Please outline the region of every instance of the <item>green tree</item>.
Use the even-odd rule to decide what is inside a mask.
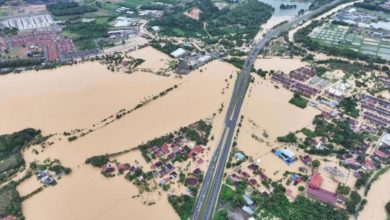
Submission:
[[[285,136],[279,137],[277,137],[277,140],[280,142],[295,143],[297,142],[297,138],[295,134],[291,132],[289,133]]]
[[[320,165],[320,161],[318,160],[313,160],[312,162],[312,166],[315,168],[319,167]]]
[[[385,206],[386,211],[389,216],[390,214],[390,200]]]
[[[343,184],[339,184],[337,188],[337,192],[340,194],[344,195],[348,195],[351,189],[350,187]]]

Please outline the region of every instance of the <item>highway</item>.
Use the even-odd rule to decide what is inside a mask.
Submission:
[[[192,220],[208,220],[212,219],[214,213],[217,205],[225,168],[228,158],[236,125],[239,118],[241,108],[249,86],[251,77],[250,73],[254,63],[259,53],[266,45],[269,41],[278,36],[283,32],[289,30],[298,24],[318,15],[331,8],[334,7],[343,2],[343,0],[335,0],[315,10],[308,12],[301,16],[295,18],[287,23],[270,30],[263,38],[258,41],[253,43],[252,48],[244,63],[244,65],[237,77],[230,102],[227,111],[223,129],[218,145],[212,156],[207,172],[200,190],[199,191],[193,212]]]

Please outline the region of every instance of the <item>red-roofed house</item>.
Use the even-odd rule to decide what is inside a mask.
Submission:
[[[197,162],[197,164],[198,166],[204,163],[204,160],[200,158]]]
[[[318,200],[323,202],[326,203],[334,205],[335,204],[337,200],[337,196],[336,193],[333,193],[323,189],[319,188],[320,189],[316,189],[309,187],[308,186],[307,192],[309,195],[311,197]]]
[[[336,203],[337,199],[337,194],[323,189],[321,187],[322,181],[323,183],[323,178],[321,177],[319,173],[315,172],[312,176],[310,181],[309,183],[309,187],[307,188],[307,192],[309,196],[322,202],[334,205]]]
[[[363,165],[364,168],[368,170],[372,170],[374,168],[374,164],[372,160],[370,159],[366,159]]]
[[[103,166],[101,171],[106,174],[111,173],[115,171],[115,167],[114,167],[110,164],[108,163]]]
[[[379,150],[376,150],[374,154],[378,157],[382,159],[386,159],[390,156],[388,154],[378,149]]]
[[[242,177],[246,178],[246,179],[250,177],[250,175],[246,172],[245,171],[241,173]]]
[[[311,166],[312,160],[312,159],[310,155],[304,155],[306,156],[301,156],[300,158],[301,160],[304,164],[309,166],[310,164]]]
[[[256,186],[257,185],[257,181],[255,179],[251,179],[247,182],[252,186]]]
[[[193,147],[189,153],[188,152],[188,157],[191,158],[192,158],[197,155],[201,153],[203,153],[204,149],[205,149],[204,146],[200,145],[196,145],[198,146]]]
[[[124,163],[119,163],[117,166],[118,171],[121,172],[122,172],[128,169],[130,167]]]
[[[230,180],[234,181],[232,182],[237,182],[241,181],[241,178],[235,174],[233,174],[229,176]]]
[[[254,171],[258,170],[259,168],[259,166],[255,164],[253,164],[253,163],[249,165],[248,168]]]
[[[0,218],[0,220],[14,220],[18,219],[14,216],[10,215],[7,216],[3,218]]]
[[[129,64],[129,60],[123,60],[121,63],[121,65],[126,66],[130,65]]]
[[[312,176],[310,181],[309,183],[309,187],[316,189],[319,189],[320,188],[323,181],[323,179],[316,171]]]
[[[261,181],[267,180],[268,178],[264,173],[260,171],[259,173]]]
[[[147,149],[148,152],[151,153],[153,152],[154,154],[156,152],[158,148],[156,147],[158,146],[154,146],[152,147]]]
[[[162,156],[163,155],[170,153],[169,146],[167,144],[163,144],[160,150],[162,152]]]

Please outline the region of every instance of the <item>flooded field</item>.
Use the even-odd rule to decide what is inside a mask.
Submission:
[[[164,77],[145,72],[137,72],[130,75],[111,72],[103,65],[96,63],[86,63],[51,70],[8,75],[0,77],[1,122],[0,133],[8,133],[28,127],[42,129],[44,134],[59,133],[50,139],[54,144],[42,150],[40,146],[34,146],[23,153],[27,164],[32,161],[53,158],[59,159],[66,166],[72,168],[72,174],[63,178],[57,186],[48,188],[22,203],[25,219],[125,219],[129,218],[140,219],[177,219],[178,217],[167,201],[166,194],[145,194],[136,198],[131,198],[138,194],[138,189],[123,178],[108,179],[102,176],[98,170],[84,164],[86,157],[115,152],[134,147],[141,143],[188,125],[201,119],[210,118],[217,112],[216,124],[212,134],[218,135],[223,120],[218,111],[222,103],[227,102],[231,87],[226,89],[227,83],[232,83],[235,77],[236,69],[232,65],[218,61],[214,61],[181,79],[173,77]],[[109,125],[70,143],[62,134],[64,130],[88,127],[124,107],[131,107],[148,97],[155,95],[173,85],[179,85],[173,91]],[[30,178],[18,187],[21,194],[25,195],[40,187],[35,178]],[[143,160],[139,154],[124,155],[132,160]],[[145,62],[143,68],[161,68],[154,63]],[[169,58],[163,55],[151,59],[164,60]],[[145,201],[157,203],[151,206],[144,205]],[[32,152],[34,148],[38,154]]]

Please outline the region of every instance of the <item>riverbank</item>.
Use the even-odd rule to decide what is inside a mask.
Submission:
[[[385,208],[386,203],[390,202],[390,190],[388,190],[388,184],[390,181],[390,171],[388,170],[378,178],[371,186],[366,198],[368,202],[367,203],[364,208],[360,213],[358,219],[364,220],[365,219],[387,219],[387,214]]]

